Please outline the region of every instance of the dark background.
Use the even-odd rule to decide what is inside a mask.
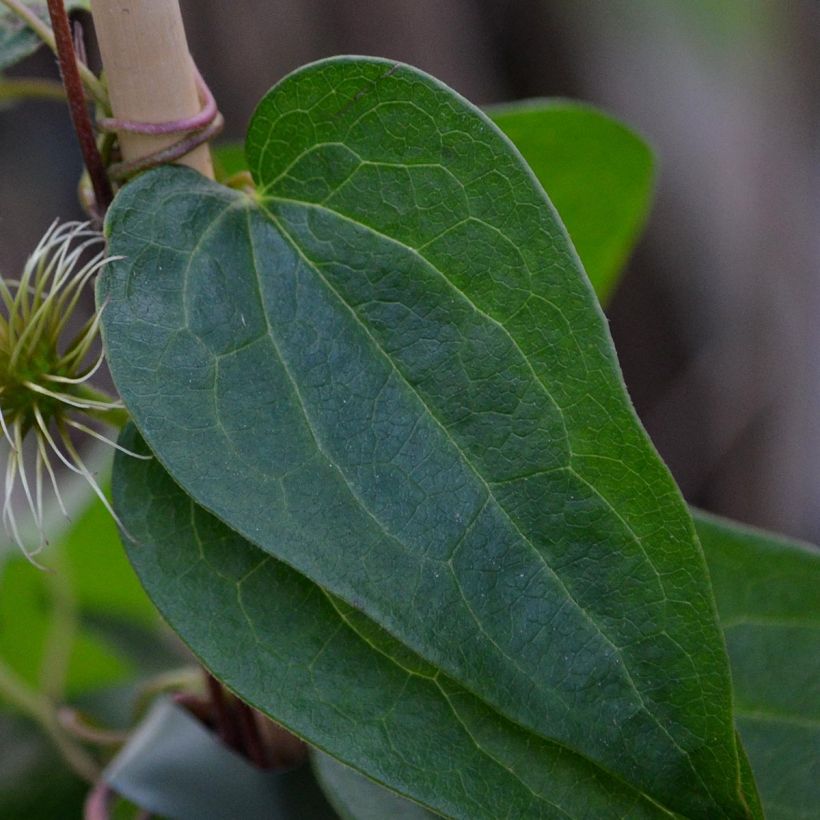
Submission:
[[[257,100],[282,75],[306,62],[337,53],[373,54],[402,60],[426,69],[478,104],[535,96],[571,96],[596,103],[637,128],[654,146],[661,160],[657,196],[648,228],[608,313],[626,380],[641,417],[690,501],[718,512],[809,539],[820,540],[820,200],[820,5],[815,0],[270,0],[182,0],[191,49],[227,120],[227,136],[240,137]],[[0,270],[10,278],[52,219],[79,217],[74,193],[81,164],[63,105],[32,103],[0,111]],[[42,52],[13,72],[54,76],[54,59]]]

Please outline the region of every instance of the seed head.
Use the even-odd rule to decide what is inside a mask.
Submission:
[[[122,404],[91,385],[91,380],[105,361],[99,342],[99,312],[94,312],[75,330],[82,293],[109,259],[104,254],[103,236],[84,223],[71,222],[60,225],[55,222],[41,239],[17,280],[0,278],[0,426],[8,450],[2,508],[2,524],[30,560],[45,546],[43,502],[45,474],[63,515],[66,511],[58,485],[59,464],[84,478],[113,515],[110,505],[79,452],[72,436],[81,433],[119,447],[95,428],[102,424],[120,427],[126,417]],[[20,486],[40,539],[37,546],[29,549],[21,536],[12,499],[16,486]],[[24,445],[32,438],[33,460],[24,458]]]

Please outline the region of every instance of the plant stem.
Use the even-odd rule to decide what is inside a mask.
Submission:
[[[262,770],[268,768],[269,763],[257,720],[255,711],[241,699],[236,698],[235,705],[238,727],[240,732],[243,748],[249,760]]]
[[[5,77],[0,80],[0,101],[7,100],[30,100],[65,101],[66,97],[64,89],[61,83],[52,80],[37,78],[17,78]]]
[[[207,688],[213,709],[213,713],[217,732],[223,743],[236,751],[241,752],[240,738],[235,718],[221,683],[212,676],[208,671],[204,670]]]
[[[48,573],[45,581],[49,584],[53,603],[50,627],[45,641],[40,672],[40,687],[43,694],[47,699],[55,703],[62,701],[65,690],[65,685],[78,622],[76,600],[74,594],[68,567],[62,552],[58,551],[56,556],[57,564],[54,572]]]
[[[57,51],[57,45],[51,28],[19,0],[0,0],[0,3],[4,5],[17,16],[25,22],[35,33],[56,55]],[[109,111],[108,95],[104,85],[86,66],[79,64],[78,69],[85,87],[96,102],[107,112]]]
[[[112,187],[98,149],[93,126],[88,110],[68,19],[63,0],[47,0],[62,78],[66,90],[71,118],[94,191],[97,207],[102,216],[113,199]]]

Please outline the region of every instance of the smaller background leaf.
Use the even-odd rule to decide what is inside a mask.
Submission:
[[[220,820],[240,817],[248,820],[335,820],[336,816],[317,787],[307,765],[284,771],[262,771],[221,743],[218,738],[188,713],[167,698],[156,702],[127,743],[106,768],[103,777],[116,791],[156,815],[203,820]]]
[[[820,575],[820,550],[696,511],[696,525],[708,563],[732,666],[737,724],[758,783],[768,820],[807,820],[816,817],[820,799]]]
[[[216,146],[212,150],[215,174],[218,181],[224,181],[237,174],[248,169],[245,153],[244,142],[227,142]]]
[[[40,38],[5,6],[0,6],[0,71],[12,66],[37,50],[41,44]],[[29,0],[24,4],[42,19],[48,21],[49,17],[45,0]],[[68,11],[89,10],[89,0],[66,0],[65,5]]]
[[[66,532],[59,548],[64,550],[67,556],[75,594],[84,613],[116,617],[154,627],[159,622],[156,610],[141,586],[126,556],[114,521],[100,501],[94,498],[73,527]]]
[[[653,154],[645,141],[624,125],[591,106],[565,100],[533,100],[493,108],[487,112],[520,151],[551,199],[571,237],[600,301],[606,302],[644,225],[652,198],[654,174]]]
[[[30,686],[40,688],[41,667],[53,618],[57,617],[48,585],[54,580],[22,559],[12,559],[7,562],[0,577],[0,658]],[[134,671],[127,660],[92,634],[81,631],[73,637],[65,695],[69,698],[94,688],[101,688],[124,679]],[[3,695],[0,691],[0,707],[4,706]]]

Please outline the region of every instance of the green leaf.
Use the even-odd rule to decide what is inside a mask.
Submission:
[[[60,540],[55,548],[65,553],[74,593],[83,616],[113,618],[140,625],[150,629],[156,629],[158,621],[154,608],[138,581],[122,547],[115,522],[100,500],[94,497],[81,515]]]
[[[514,143],[550,197],[571,237],[588,276],[601,302],[606,304],[645,223],[652,197],[654,177],[654,159],[650,147],[628,127],[590,105],[559,99],[539,99],[492,107],[487,112],[496,124]],[[225,142],[214,150],[217,179],[223,180],[247,168],[243,145]]]
[[[248,170],[243,143],[237,142],[226,142],[213,147],[212,152],[215,174],[218,181],[224,181],[241,172]]]
[[[707,558],[732,665],[737,723],[758,781],[766,816],[772,820],[808,820],[816,815],[820,799],[820,593],[820,551],[809,546],[697,512],[697,528]]]
[[[0,71],[5,69],[20,61],[36,51],[42,43],[38,36],[16,15],[4,5],[0,4]],[[50,23],[46,0],[25,0],[24,5],[45,22]],[[89,0],[64,0],[67,11],[84,10],[89,10]]]
[[[43,667],[46,650],[55,619],[65,617],[55,606],[53,596],[49,586],[54,581],[22,558],[9,559],[0,571],[0,659],[30,686],[39,689],[51,674]],[[89,631],[81,630],[69,637],[72,643],[64,693],[70,698],[87,691],[102,688],[124,679],[133,673],[133,667],[116,649]],[[0,690],[0,707],[8,706]]]
[[[98,293],[111,369],[120,393],[152,450],[189,494],[243,536],[368,616],[400,643],[480,699],[497,721],[502,715],[536,738],[558,742],[669,807],[692,816],[749,817],[740,795],[727,661],[699,546],[683,500],[636,419],[624,390],[605,320],[555,212],[516,151],[482,113],[427,75],[385,61],[341,58],[308,67],[288,77],[263,100],[250,126],[247,156],[260,193],[256,199],[223,188],[184,169],[165,167],[126,186],[107,218],[111,253],[125,258],[107,268]]]
[[[593,107],[580,103],[562,100],[532,100],[492,108],[488,113],[520,151],[543,186],[560,215],[573,241],[586,271],[601,301],[606,302],[645,223],[653,193],[654,164],[652,152],[643,140],[627,127]]]
[[[168,699],[159,699],[154,705],[123,747],[105,769],[103,779],[118,793],[154,815],[203,820],[223,820],[230,818],[254,820],[332,820],[335,816],[316,787],[308,767],[304,766],[282,772],[262,771],[222,743],[219,738],[185,710]]]
[[[670,816],[614,777],[559,744],[541,741],[497,714],[388,635],[365,616],[285,565],[259,550],[196,505],[170,478],[160,464],[122,457],[115,464],[115,496],[134,541],[126,544],[131,560],[165,618],[216,675],[247,700],[297,734],[396,791],[412,797],[447,816],[489,820],[501,817],[601,817],[612,811],[631,818],[657,818]],[[129,449],[148,451],[131,426],[124,431],[122,441]]]

